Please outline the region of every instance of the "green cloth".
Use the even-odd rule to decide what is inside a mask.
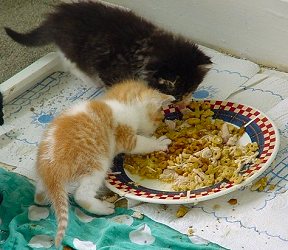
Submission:
[[[134,211],[117,207],[115,214],[109,216],[97,217],[82,211],[72,200],[69,212],[69,222],[63,244],[73,249],[85,250],[108,249],[114,250],[129,249],[173,249],[177,250],[194,249],[223,249],[222,247],[204,240],[196,236],[189,237],[178,232],[162,224],[156,222],[145,216],[141,219],[134,218],[131,216]],[[43,249],[55,249],[53,241],[56,228],[56,224],[53,209],[48,206],[36,206],[33,201],[34,187],[26,178],[0,168],[0,193],[3,199],[0,205],[0,249],[8,250]]]

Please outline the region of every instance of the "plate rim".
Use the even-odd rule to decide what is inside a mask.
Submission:
[[[228,100],[203,99],[205,100],[194,100],[197,101],[203,102],[207,101],[216,103],[217,101],[223,103],[227,104],[229,102],[236,105],[242,105],[246,107],[252,108],[254,110],[259,112],[262,116],[266,117],[271,124],[275,133],[275,146],[273,152],[269,158],[258,171],[250,177],[246,179],[242,182],[226,189],[218,192],[212,193],[205,196],[198,197],[192,198],[188,197],[184,198],[187,191],[183,191],[184,194],[183,199],[157,199],[144,197],[135,195],[135,194],[123,191],[117,188],[113,185],[109,183],[108,178],[105,179],[105,183],[106,187],[120,196],[142,202],[157,204],[173,204],[177,205],[182,204],[189,204],[193,203],[195,204],[201,201],[205,201],[209,200],[214,199],[221,196],[227,195],[227,194],[240,189],[249,185],[262,174],[264,173],[273,162],[277,156],[280,146],[280,136],[278,128],[274,122],[267,114],[252,106],[244,103],[239,103]]]

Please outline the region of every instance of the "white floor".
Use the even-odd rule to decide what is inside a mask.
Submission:
[[[272,191],[267,190],[263,192],[252,192],[248,189],[237,191],[223,197],[201,203],[191,209],[185,217],[178,219],[174,216],[177,206],[170,206],[165,211],[161,205],[141,204],[133,208],[149,216],[153,219],[168,225],[186,234],[188,226],[192,226],[196,234],[230,249],[288,249],[288,228],[283,225],[283,218],[287,215],[288,201],[287,192],[288,160],[288,111],[283,113],[283,107],[287,107],[288,89],[288,74],[272,70],[262,69],[257,65],[251,62],[230,57],[209,49],[203,49],[213,57],[214,66],[204,81],[195,92],[193,97],[197,99],[227,99],[237,102],[251,105],[262,111],[267,112],[273,117],[280,131],[281,137],[281,149],[276,161],[267,173],[271,183],[276,184],[276,189]],[[31,69],[17,77],[22,86],[22,91],[30,89],[13,100],[6,98],[7,104],[5,110],[6,126],[14,126],[13,130],[0,136],[1,145],[0,162],[7,166],[11,166],[12,170],[33,179],[35,178],[33,168],[38,143],[42,132],[51,119],[65,108],[79,101],[95,98],[103,93],[103,89],[84,83],[67,73],[59,72],[60,68],[48,68],[43,65],[35,71],[43,73],[31,76]],[[239,204],[233,207],[226,202],[231,198],[237,198]],[[15,95],[11,87],[6,85],[6,97],[10,92]],[[10,81],[16,83],[16,90],[19,85],[14,81]]]

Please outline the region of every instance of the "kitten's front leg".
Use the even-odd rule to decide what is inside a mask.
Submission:
[[[130,151],[130,153],[135,154],[143,154],[150,153],[156,151],[165,151],[168,149],[168,145],[171,144],[171,140],[169,139],[165,136],[161,136],[160,138],[150,137],[149,138],[144,136],[138,135],[136,137],[136,145],[134,149]]]

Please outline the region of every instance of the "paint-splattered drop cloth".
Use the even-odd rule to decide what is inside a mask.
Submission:
[[[112,249],[116,250],[127,249],[158,249],[175,249],[179,250],[192,249],[212,249],[210,250],[223,249],[219,246],[195,236],[190,236],[184,235],[162,224],[156,222],[146,217],[139,219],[132,217],[133,211],[121,208],[117,208],[115,214],[103,217],[89,215],[82,211],[71,201],[69,216],[69,224],[63,243],[69,249],[87,250]],[[27,179],[23,177],[0,168],[0,249],[6,250],[45,249],[55,249],[53,240],[56,227],[56,223],[53,211],[49,206],[43,207],[37,206],[33,201],[34,187]]]

